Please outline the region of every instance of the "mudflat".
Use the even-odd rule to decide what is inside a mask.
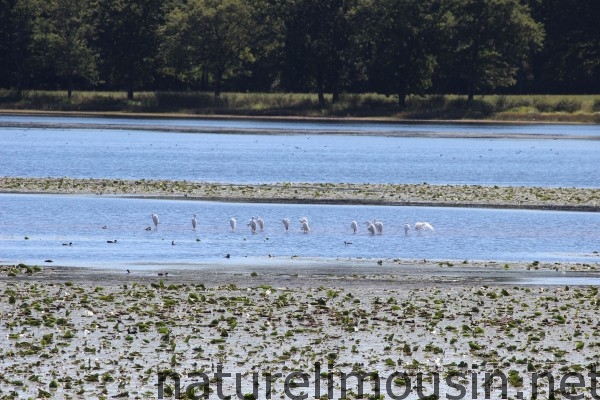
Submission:
[[[95,270],[90,268],[35,268],[20,265],[0,267],[0,332],[3,344],[0,350],[0,395],[4,398],[126,398],[148,399],[180,393],[185,398],[202,398],[205,389],[211,398],[291,398],[305,394],[312,398],[340,398],[344,389],[348,398],[357,398],[359,391],[357,376],[362,380],[365,395],[376,393],[376,381],[383,398],[441,396],[483,397],[487,387],[495,396],[506,390],[509,397],[531,396],[535,378],[539,395],[545,398],[551,390],[547,376],[553,376],[555,396],[572,390],[567,383],[580,376],[586,386],[573,389],[588,396],[593,392],[591,372],[598,359],[598,335],[597,311],[600,301],[597,287],[562,284],[542,285],[543,277],[597,277],[595,265],[467,263],[459,266],[423,261],[375,265],[371,269],[353,268],[355,261],[322,267],[318,265],[247,270],[237,268],[175,269],[164,271]]]
[[[296,203],[435,206],[482,207],[567,210],[580,211],[600,211],[600,188],[559,188],[464,185],[394,184],[306,183],[250,184],[234,184],[168,180],[146,180],[49,178],[0,177],[0,193],[86,194],[91,195],[143,197],[177,199],[240,202],[263,202]]]

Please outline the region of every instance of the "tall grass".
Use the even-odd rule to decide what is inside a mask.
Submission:
[[[375,117],[405,119],[461,119],[544,120],[600,123],[600,95],[495,95],[477,96],[473,102],[467,102],[466,96],[452,95],[409,96],[405,110],[399,110],[396,97],[372,93],[358,94],[342,94],[338,102],[332,104],[329,96],[324,108],[319,107],[316,94],[280,93],[223,93],[218,100],[210,92],[136,92],[134,100],[127,100],[125,92],[74,92],[70,100],[65,91],[25,91],[18,95],[6,90],[0,90],[0,108],[22,110],[101,112],[144,113],[173,113],[197,115],[204,114],[262,116],[330,117]]]

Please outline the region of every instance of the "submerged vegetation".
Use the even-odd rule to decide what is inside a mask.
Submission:
[[[532,209],[554,209],[588,211],[600,211],[600,188],[560,188],[459,185],[404,184],[296,183],[255,184],[251,185],[237,184],[163,180],[78,179],[74,178],[44,178],[0,177],[0,193],[43,193],[76,194],[119,195],[154,197],[166,197],[223,201],[296,203],[398,205],[418,205],[492,207]]]
[[[342,390],[341,373],[360,372],[369,377],[368,382],[387,379],[395,371],[402,372],[393,383],[402,386],[423,374],[423,390],[429,395],[433,392],[432,372],[441,374],[441,391],[448,391],[445,378],[456,373],[505,373],[510,388],[527,388],[534,372],[545,371],[557,377],[576,372],[595,371],[598,336],[595,321],[599,301],[596,287],[574,289],[467,285],[448,281],[426,287],[398,286],[407,276],[375,274],[321,276],[311,283],[304,276],[283,278],[287,287],[274,275],[253,277],[254,283],[248,283],[249,274],[226,274],[221,283],[201,284],[196,275],[170,277],[165,281],[138,271],[127,276],[95,275],[91,284],[89,275],[77,275],[73,281],[52,280],[52,271],[45,270],[37,279],[0,276],[0,309],[5,337],[0,352],[0,398],[157,398],[157,376],[180,373],[183,387],[205,375],[212,377],[220,365],[226,373],[220,381],[224,394],[236,393],[236,374],[240,374],[242,392],[255,394],[254,398],[265,398],[264,380],[254,387],[252,372],[260,377],[279,371],[285,376],[294,371],[308,372],[312,386],[317,375],[323,388],[332,378],[336,395]],[[283,399],[285,392],[284,379],[280,377],[272,380],[271,393]],[[175,391],[173,379],[165,381],[164,395],[171,398]],[[374,393],[372,385],[366,384],[364,394]],[[494,397],[502,389],[494,384],[491,388]],[[217,380],[209,381],[210,390],[217,389]],[[356,380],[348,386],[356,391]],[[338,286],[341,280],[353,284]],[[436,268],[431,264],[419,268]]]

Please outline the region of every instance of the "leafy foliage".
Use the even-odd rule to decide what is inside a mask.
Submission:
[[[52,0],[38,3],[38,12],[35,21],[33,41],[36,48],[36,58],[44,65],[53,68],[56,74],[67,81],[68,91],[68,97],[71,97],[75,78],[81,78],[93,81],[97,78],[96,63],[97,56],[90,45],[90,39],[93,32],[90,16],[90,3],[86,0],[75,1],[71,0]]]
[[[0,0],[0,88],[9,88],[18,98],[24,88],[47,89],[66,87],[70,96],[74,87],[112,90],[125,89],[131,103],[134,91],[212,90],[217,101],[223,91],[317,92],[319,110],[326,105],[325,92],[332,93],[332,104],[338,102],[343,93],[378,93],[395,96],[401,110],[407,109],[409,95],[445,93],[467,94],[467,107],[473,107],[474,94],[565,91],[574,89],[579,92],[600,91],[600,26],[595,20],[600,11],[598,0],[420,0],[89,0]],[[565,104],[566,111],[575,108]]]

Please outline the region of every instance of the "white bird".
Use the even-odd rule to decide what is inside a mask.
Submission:
[[[372,222],[370,221],[366,221],[365,223],[367,226],[367,230],[371,233],[369,234],[374,235],[376,231],[376,229]]]
[[[353,220],[351,223],[351,229],[352,229],[354,234],[356,234],[358,227],[358,226],[357,222]]]
[[[378,234],[382,234],[383,232],[383,224],[381,221],[377,221],[375,218],[373,221],[374,228],[375,227]]]
[[[308,222],[305,218],[304,221],[301,222],[301,230],[304,231],[302,232],[306,234],[311,231],[310,230],[308,223]]]
[[[197,222],[196,218],[196,214],[193,214],[192,223],[193,230],[197,229],[196,228]]]
[[[159,219],[157,214],[152,213],[151,215],[153,222],[155,226],[155,228],[156,230],[159,223]]]
[[[411,228],[410,224],[409,223],[405,223],[404,227],[405,235],[406,236],[408,235]]]
[[[236,225],[237,222],[235,218],[231,218],[230,221],[230,226],[232,231],[235,231]]]
[[[415,225],[415,230],[416,230],[420,233],[425,230],[429,230],[434,231],[434,229],[432,225],[430,223],[426,222],[416,222]]]
[[[284,226],[286,231],[288,231],[289,227],[289,224],[290,222],[288,218],[285,218],[281,220]]]
[[[248,224],[246,225],[249,226],[251,228],[251,232],[254,233],[256,232],[257,224],[255,217],[252,217]]]
[[[256,220],[257,224],[261,231],[264,229],[264,220],[263,222],[262,218],[258,217]]]
[[[438,358],[435,358],[434,362],[436,369],[436,370],[440,370],[442,367],[442,361],[440,357],[436,357]]]

